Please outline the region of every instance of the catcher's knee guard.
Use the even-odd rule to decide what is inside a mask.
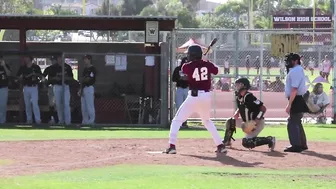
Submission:
[[[259,146],[265,145],[270,143],[271,141],[271,137],[256,137],[252,138],[243,138],[242,143],[242,145],[246,148],[251,149],[256,147]]]
[[[236,120],[233,118],[229,118],[231,119],[228,119],[225,125],[226,129],[225,130],[225,134],[223,142],[225,146],[230,146],[231,144],[231,139],[235,141],[236,140],[232,137],[234,132],[235,134],[236,132]]]
[[[256,147],[255,138],[243,138],[242,143],[242,145],[246,148],[251,149]]]

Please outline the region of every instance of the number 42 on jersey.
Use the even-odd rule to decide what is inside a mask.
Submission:
[[[208,68],[206,67],[202,67],[200,68],[195,68],[192,76],[195,80],[196,81],[204,81],[208,80]]]

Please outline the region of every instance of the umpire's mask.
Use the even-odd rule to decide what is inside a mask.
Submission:
[[[300,65],[301,64],[300,59],[301,58],[300,55],[299,55],[295,53],[288,53],[290,54],[286,54],[285,57],[285,63],[287,71],[287,73],[289,72],[290,68],[293,68],[294,66],[294,61],[298,60],[298,63],[296,64]]]

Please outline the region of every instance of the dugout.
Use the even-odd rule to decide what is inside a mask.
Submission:
[[[168,70],[171,53],[169,42],[160,42],[159,38],[161,30],[171,32],[175,29],[175,17],[130,17],[126,16],[116,17],[106,17],[96,16],[92,17],[80,16],[16,16],[0,15],[1,29],[14,29],[19,30],[20,37],[18,42],[0,42],[0,52],[4,57],[5,61],[10,64],[14,75],[16,74],[21,62],[21,54],[28,54],[39,58],[43,57],[47,58],[56,52],[62,54],[64,63],[68,59],[74,59],[78,60],[78,75],[80,76],[83,69],[83,63],[82,58],[85,54],[89,54],[93,56],[93,62],[97,69],[98,73],[95,88],[96,123],[101,124],[121,124],[125,125],[130,124],[138,124],[165,125],[169,122],[168,113],[168,95],[169,89]],[[126,42],[121,43],[111,42],[92,42],[88,43],[78,42],[26,42],[26,32],[29,30],[88,30],[111,31],[143,31],[145,34],[145,41],[138,43]],[[24,122],[24,104],[21,90],[13,87],[9,94],[9,103],[13,111],[17,110],[21,115],[13,122]],[[72,87],[71,103],[73,123],[81,123],[80,104],[80,99],[75,94],[78,87],[78,83],[74,83]],[[113,56],[117,56],[122,55],[127,57],[127,69],[123,71],[116,71],[115,67],[106,65],[106,55]],[[47,95],[41,88],[40,95],[40,106],[45,106]],[[145,65],[147,56],[155,59],[152,65]],[[13,102],[17,104],[19,105],[13,106]]]

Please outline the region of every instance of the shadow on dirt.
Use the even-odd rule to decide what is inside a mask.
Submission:
[[[217,154],[217,156],[216,157],[212,157],[206,156],[197,155],[181,154],[182,156],[186,156],[200,159],[208,161],[216,161],[220,162],[225,165],[230,165],[238,167],[252,167],[263,164],[262,162],[258,162],[250,163],[242,161],[239,160],[232,157],[228,156],[224,154]]]
[[[315,157],[323,159],[332,161],[336,161],[336,157],[332,155],[328,154],[324,154],[313,151],[305,151],[301,153],[301,154]]]

